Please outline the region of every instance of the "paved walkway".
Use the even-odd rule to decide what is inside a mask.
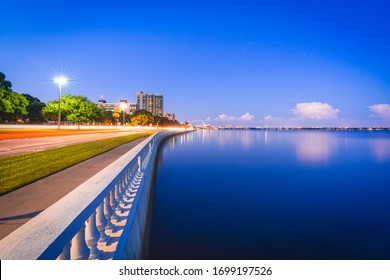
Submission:
[[[23,187],[0,197],[0,240],[53,204],[81,184],[113,162],[125,153],[146,139],[145,137],[133,141],[116,148],[59,172]]]

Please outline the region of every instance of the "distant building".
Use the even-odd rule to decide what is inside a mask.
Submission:
[[[130,103],[128,104],[129,106],[129,110],[130,114],[133,114],[136,110],[136,103]]]
[[[125,103],[127,107],[126,108],[125,112],[127,113],[125,114],[133,114],[136,110],[136,104],[134,103],[128,103],[127,100],[120,100],[120,102],[114,103],[107,103],[105,99],[104,101],[103,99],[98,101],[97,105],[107,111],[114,111],[115,108],[118,108],[122,110],[121,105],[121,104]]]
[[[162,116],[164,117],[171,121],[175,121],[176,120],[175,115],[175,113],[166,113]]]
[[[119,107],[119,103],[107,103],[105,99],[104,101],[103,99],[98,101],[97,106],[102,108],[106,110],[107,111],[114,111],[114,109]]]
[[[141,92],[143,91],[138,91],[136,94],[136,106],[137,110],[139,110],[143,109],[149,111],[153,115],[162,117],[163,115],[163,95],[159,94],[148,94]]]

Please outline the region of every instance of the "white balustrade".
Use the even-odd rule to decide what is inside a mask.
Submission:
[[[87,246],[85,239],[85,224],[84,222],[80,229],[77,233],[73,238],[71,242],[70,258],[73,260],[85,260],[89,258],[90,252],[89,248]]]
[[[157,134],[145,141],[140,148],[130,151],[131,159],[125,165],[122,159],[117,166],[126,166],[124,170],[116,169],[115,174],[110,178],[111,166],[107,167],[105,173],[99,177],[99,173],[80,186],[80,195],[77,189],[61,201],[54,205],[54,213],[62,212],[61,216],[67,218],[66,207],[71,204],[76,203],[78,210],[62,224],[58,222],[58,226],[52,226],[56,229],[60,228],[54,240],[47,240],[45,249],[36,248],[41,251],[36,258],[65,260],[99,259],[105,257],[104,248],[112,246],[114,241],[118,247],[118,239],[118,234],[124,234],[118,228],[123,229],[123,226],[115,225],[123,219],[127,219],[126,223],[128,235],[130,231],[129,226],[135,226],[139,225],[138,219],[146,214],[133,211],[147,211],[145,204],[135,209],[137,200],[142,204],[149,200],[143,196],[148,195],[149,191],[143,191],[145,184],[146,174],[152,170],[153,163],[150,159],[153,153],[156,154],[155,146],[159,139],[173,134]],[[29,230],[38,232],[33,236],[37,236],[46,230],[42,227],[46,224],[37,220],[36,224],[30,222]],[[90,202],[83,207],[76,202],[78,198],[87,194]],[[2,249],[11,242],[6,238],[0,242],[0,257],[4,256]],[[26,241],[16,243],[31,245],[30,239],[24,233],[19,236],[26,236]],[[77,232],[70,240],[66,241],[71,231],[72,236],[77,229]],[[15,254],[16,250],[9,250],[8,256]],[[62,249],[59,244],[66,244]],[[22,248],[18,252],[27,251]],[[80,225],[80,219],[85,221]],[[141,229],[137,229],[130,232],[136,232]],[[129,221],[130,216],[135,220]],[[46,215],[51,216],[47,210]],[[122,253],[116,257],[120,258]],[[138,234],[135,238],[139,239]]]
[[[104,214],[104,200],[99,206],[97,209],[96,220],[96,225],[98,230],[100,234],[98,243],[105,243],[107,244],[109,240],[109,236],[105,232],[107,224],[107,219]]]
[[[89,259],[97,259],[101,255],[101,251],[97,248],[97,244],[100,237],[100,234],[97,228],[96,223],[96,212],[93,212],[86,222],[85,237],[86,243],[90,251]]]
[[[138,159],[138,172],[141,172],[141,168],[142,160],[141,162],[141,157],[139,154]]]
[[[125,175],[123,175],[120,179],[119,183],[116,188],[117,189],[116,193],[117,191],[116,197],[118,204],[117,210],[121,212],[123,212],[124,209],[120,206],[123,205],[125,205],[124,196],[124,190],[125,186],[124,179]]]
[[[115,195],[115,191],[117,184],[115,184],[114,188],[111,190],[110,195],[110,205],[113,212],[112,215],[112,220],[118,222],[120,221],[120,218],[116,212],[117,206],[117,201]]]
[[[106,230],[113,232],[115,231],[115,227],[112,222],[113,218],[113,211],[110,204],[111,191],[104,199],[104,215],[106,219],[107,223],[106,226]]]
[[[121,213],[125,210],[124,209],[121,204],[124,204],[124,201],[122,199],[121,192],[120,194],[121,184],[119,183],[115,185],[114,190],[114,194],[116,205],[115,210],[116,211],[114,212]],[[118,214],[119,219],[117,220],[120,221],[121,219],[119,215]]]
[[[57,260],[70,260],[70,255],[71,241],[68,241],[60,255],[57,258]]]

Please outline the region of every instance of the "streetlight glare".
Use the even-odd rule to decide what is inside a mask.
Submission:
[[[64,76],[58,76],[60,77],[56,77],[54,80],[55,83],[59,85],[66,85],[67,83],[67,78]]]
[[[61,104],[62,86],[66,85],[68,80],[67,79],[65,76],[58,76],[54,78],[54,81],[57,85],[58,83],[59,91],[58,108],[58,130],[60,130],[61,120]]]
[[[119,105],[123,112],[124,111],[127,109],[128,106],[127,103],[121,102],[120,105]]]

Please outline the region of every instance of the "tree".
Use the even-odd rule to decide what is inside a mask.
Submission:
[[[6,80],[5,79],[6,75],[1,72],[0,73],[0,89],[11,90],[12,86],[12,83]]]
[[[29,121],[38,122],[43,122],[42,109],[47,105],[39,100],[39,99],[28,94],[22,94],[29,102],[29,104],[26,109],[27,109],[28,112],[27,117]]]
[[[47,106],[42,109],[42,114],[43,118],[47,120],[54,121],[58,120],[58,108],[59,110],[58,104],[58,100],[54,100],[56,101],[50,101],[45,105]],[[61,109],[61,121],[62,119],[63,121],[66,117],[64,110]],[[61,107],[62,109],[63,104],[63,100],[61,100]]]
[[[134,126],[141,125],[143,126],[153,124],[155,119],[153,115],[149,112],[145,110],[137,110],[131,117],[130,121],[130,125],[136,125]]]
[[[10,90],[7,90],[2,88],[1,90],[0,88],[0,119],[2,120],[4,119],[8,121],[13,121],[18,118],[19,118],[23,117],[21,116],[28,113],[26,108],[29,104],[28,100],[22,95],[17,93]]]
[[[2,88],[0,88],[0,113],[4,114],[5,113],[12,113],[12,104],[10,99],[9,98],[9,91]]]
[[[11,82],[10,82],[5,79],[6,75],[0,72],[0,120],[12,121],[18,118],[21,118],[23,114],[27,114],[27,110],[26,108],[29,104],[28,100],[22,95],[11,90],[12,86]]]
[[[61,99],[61,119],[77,123],[78,125],[78,129],[80,129],[80,123],[83,122],[99,121],[102,117],[102,110],[94,103],[90,101],[85,97],[80,95],[75,96],[69,95],[64,95]],[[54,101],[48,102],[47,106],[43,108],[42,112],[43,116],[49,119],[54,120],[58,117],[58,100]]]
[[[115,121],[115,125],[117,125],[118,119],[120,116],[120,112],[121,112],[119,108],[115,108],[113,112],[112,113],[112,117],[113,117]]]
[[[163,127],[176,127],[180,126],[179,122],[176,120],[170,120],[166,117],[155,117],[155,121],[154,122],[156,126]]]

